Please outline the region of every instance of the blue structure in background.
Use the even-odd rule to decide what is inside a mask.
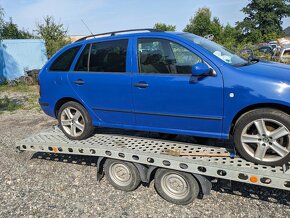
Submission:
[[[19,40],[0,40],[0,84],[7,80],[13,80],[25,75],[25,71],[36,69],[41,69],[43,65],[47,62],[47,56],[46,51],[45,44],[44,40],[36,39],[23,39]]]

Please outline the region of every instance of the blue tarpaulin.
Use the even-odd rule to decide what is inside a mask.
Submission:
[[[44,64],[46,63],[47,59],[45,44],[44,40],[36,39],[24,39],[22,40],[0,40],[0,83],[9,80],[13,80],[25,75],[25,71],[37,69],[41,69]]]

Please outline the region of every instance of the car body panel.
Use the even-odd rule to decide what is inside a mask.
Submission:
[[[208,76],[196,82],[191,81],[192,75],[178,75],[147,73],[139,73],[138,67],[137,46],[137,40],[145,37],[135,37],[133,45],[134,56],[133,57],[133,84],[146,83],[150,86],[146,88],[133,87],[133,93],[134,111],[136,115],[136,125],[151,128],[163,129],[163,132],[184,130],[189,134],[208,137],[210,136],[220,137],[222,127],[223,111],[223,78],[217,67],[216,67],[205,57],[201,53],[179,40],[169,37],[155,36],[151,38],[165,39],[173,41],[181,45],[190,50],[212,65],[216,72],[216,76]]]
[[[106,123],[132,125],[135,123],[134,115],[132,112],[133,105],[132,98],[128,97],[132,95],[130,66],[131,66],[131,44],[129,40],[126,62],[126,68],[127,73],[122,73],[108,72],[104,73],[98,72],[81,72],[73,71],[81,51],[75,59],[71,70],[68,74],[68,81],[78,98],[85,102],[90,109],[94,111],[95,117],[97,117],[97,120],[93,120],[95,124]],[[85,82],[83,85],[80,85],[73,83],[78,80],[81,80]],[[118,40],[123,39],[127,39],[127,37],[123,38],[118,37]]]
[[[230,65],[199,45],[179,36],[182,33],[160,32],[128,34],[92,39],[81,41],[67,46],[53,56],[40,72],[39,77],[41,88],[41,95],[40,100],[42,109],[50,116],[56,117],[55,108],[58,101],[64,98],[74,99],[82,104],[87,110],[92,118],[94,125],[110,127],[191,135],[218,138],[228,138],[233,121],[240,112],[249,107],[262,104],[275,104],[290,107],[290,66],[271,62],[261,62],[252,64],[248,66],[235,67]],[[190,75],[160,75],[140,74],[138,70],[137,51],[136,52],[137,38],[151,38],[162,38],[175,41],[200,56],[215,72],[217,76],[208,76],[192,84]],[[52,72],[48,70],[51,64],[62,52],[74,46],[103,41],[128,38],[127,73],[105,73],[73,72],[74,66],[82,50],[80,50],[73,63],[69,72]],[[81,77],[86,81],[86,90],[72,83]],[[142,89],[134,87],[134,83],[146,82],[150,85],[148,89]]]

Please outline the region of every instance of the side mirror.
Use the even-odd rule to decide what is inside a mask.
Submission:
[[[208,66],[207,64],[203,63],[199,63],[192,66],[192,76],[200,76],[209,74],[211,71],[211,70]]]

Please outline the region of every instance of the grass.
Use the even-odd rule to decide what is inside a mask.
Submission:
[[[20,109],[27,110],[36,109],[37,111],[41,111],[41,109],[38,103],[38,96],[39,98],[37,86],[38,85],[30,86],[23,84],[18,84],[14,86],[10,86],[6,84],[2,84],[1,86],[0,84],[0,114],[4,113],[4,111],[8,111],[10,112],[15,111]],[[10,97],[12,94],[13,98]],[[19,94],[19,98],[17,97]],[[15,97],[16,94],[16,99]]]
[[[22,108],[22,104],[20,104],[12,100],[10,100],[6,95],[4,98],[0,98],[0,111],[9,111],[11,112]]]
[[[41,108],[38,102],[38,100],[39,96],[36,94],[32,94],[34,95],[29,96],[28,102],[28,106],[25,108],[23,109],[29,109],[27,110],[31,109],[35,109],[40,112],[41,110]]]
[[[36,86],[30,86],[23,84],[18,84],[14,86],[10,86],[6,84],[2,84],[1,86],[0,84],[0,92],[6,92],[10,93],[17,92],[26,93],[33,92],[37,90]]]

